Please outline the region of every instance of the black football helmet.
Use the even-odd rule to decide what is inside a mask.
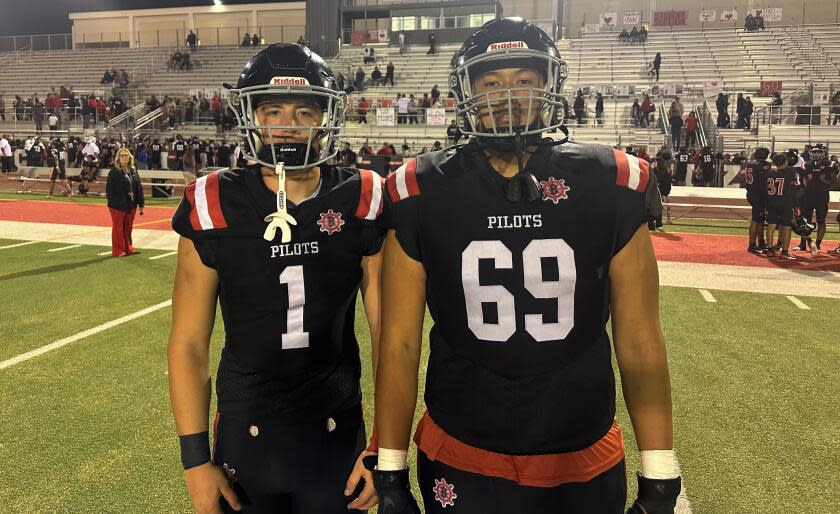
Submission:
[[[811,160],[815,162],[819,162],[823,161],[827,159],[827,150],[825,144],[816,144],[810,149]]]
[[[539,140],[542,133],[558,130],[563,125],[562,89],[567,76],[567,68],[550,37],[539,27],[521,18],[512,17],[491,20],[470,35],[451,60],[449,86],[456,99],[456,113],[461,133],[479,138],[480,142],[511,150],[513,139],[524,136],[530,144]],[[501,68],[528,68],[537,71],[545,82],[542,88],[516,88],[492,89],[478,93],[474,93],[474,82],[481,74]],[[494,116],[489,116],[492,126],[484,126],[479,112],[482,108],[486,111],[508,113],[508,121],[500,126]],[[528,125],[521,125],[520,116],[513,113],[526,109]]]
[[[801,237],[805,237],[811,234],[816,227],[804,217],[800,215],[794,218],[792,225],[792,231]]]
[[[244,66],[235,88],[227,86],[230,93],[229,104],[236,118],[243,155],[247,158],[268,167],[275,168],[278,163],[283,162],[287,171],[306,169],[325,162],[334,157],[337,152],[335,144],[344,121],[347,107],[347,93],[339,90],[335,76],[325,61],[305,46],[287,43],[272,44],[259,52]],[[260,125],[254,113],[259,104],[279,96],[304,96],[315,101],[324,110],[321,125],[312,127],[269,125]],[[273,141],[270,129],[309,130],[307,143],[283,143]],[[315,142],[321,143],[318,148],[312,147]]]

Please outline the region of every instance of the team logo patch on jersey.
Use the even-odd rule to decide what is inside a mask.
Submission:
[[[320,219],[316,222],[320,227],[320,232],[326,232],[330,235],[336,232],[340,232],[342,227],[345,223],[341,216],[340,212],[337,213],[330,209],[325,213],[320,213]]]
[[[543,200],[552,201],[555,205],[562,199],[568,199],[567,193],[572,189],[565,184],[565,179],[554,179],[553,177],[549,177],[546,181],[539,181],[543,192]]]
[[[435,500],[439,501],[443,508],[450,506],[454,506],[454,501],[457,497],[457,495],[454,491],[454,485],[448,484],[444,477],[441,480],[435,479],[434,494],[435,492]]]

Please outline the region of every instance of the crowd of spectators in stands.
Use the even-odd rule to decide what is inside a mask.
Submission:
[[[110,70],[106,70],[103,75],[100,81],[100,84],[105,85],[115,85],[124,90],[128,88],[129,82],[129,76],[125,69],[120,69],[118,72],[114,67]]]
[[[620,32],[618,38],[620,42],[634,44],[643,44],[647,42],[648,34],[647,28],[644,25],[638,28],[634,25],[629,33],[625,28]]]
[[[171,54],[166,68],[171,71],[191,71],[193,67],[191,60],[191,54],[188,52],[181,52],[177,50]]]

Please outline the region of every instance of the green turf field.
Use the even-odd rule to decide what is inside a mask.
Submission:
[[[836,422],[839,350],[836,320],[840,300],[800,297],[812,310],[800,310],[782,296],[713,291],[718,303],[707,303],[695,289],[663,287],[661,316],[669,348],[674,396],[676,446],[689,499],[695,513],[770,513],[797,512],[835,514],[840,510],[840,428]],[[0,463],[0,495],[6,513],[190,513],[180,470],[176,438],[168,402],[165,350],[170,314],[168,307],[0,371]],[[169,299],[176,258],[147,259],[164,251],[146,251],[135,257],[115,259],[96,255],[108,248],[88,246],[48,254],[46,250],[60,243],[40,243],[0,251],[0,283],[4,305],[0,317],[0,361]],[[631,427],[619,395],[618,416],[625,433],[630,474],[629,495],[634,496],[637,455]],[[364,358],[369,362],[369,336],[361,313],[357,325]],[[364,368],[365,413],[373,415],[369,366]],[[213,355],[217,361],[222,339],[221,316],[213,338]],[[772,313],[774,318],[763,322],[761,313]]]

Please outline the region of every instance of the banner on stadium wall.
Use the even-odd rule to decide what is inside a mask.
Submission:
[[[719,81],[708,81],[704,83],[703,91],[705,97],[715,96],[722,92],[722,83]]]
[[[446,125],[446,110],[443,108],[428,108],[426,111],[426,124],[436,126],[442,126]]]
[[[384,29],[373,29],[368,31],[368,37],[367,42],[374,43],[379,42],[377,43],[388,42],[388,32]]]
[[[377,125],[382,126],[395,126],[396,123],[395,110],[394,108],[376,108],[376,119]]]
[[[600,13],[599,22],[600,26],[616,26],[617,22],[617,13],[613,12],[609,12],[605,13]]]
[[[598,24],[585,24],[582,28],[582,33],[596,33],[600,32],[600,25]]]
[[[772,97],[775,92],[781,92],[782,88],[782,81],[761,81],[761,83],[758,96],[763,97]]]
[[[662,86],[663,94],[667,96],[674,96],[682,94],[684,89],[684,84],[663,84]]]
[[[737,10],[721,10],[721,16],[720,21],[725,22],[733,22],[737,21],[738,17]]]
[[[615,86],[615,94],[618,96],[630,96],[635,94],[635,85],[619,84]]]
[[[757,8],[748,10],[748,14],[752,14],[754,16],[762,16],[765,22],[782,22],[782,8]]]
[[[717,16],[716,10],[701,10],[699,13],[699,21],[705,23],[712,22],[716,20]]]
[[[595,87],[595,93],[601,93],[604,97],[612,96],[615,91],[615,87],[611,85],[600,85]]]
[[[624,12],[623,17],[623,25],[636,25],[640,23],[641,19],[640,13],[637,10],[632,12]]]
[[[683,26],[687,25],[687,11],[654,11],[653,16],[653,26]]]
[[[199,88],[197,89],[189,89],[188,93],[190,97],[195,97],[199,99],[205,98],[209,100],[215,95],[218,95],[219,98],[223,100],[228,98],[228,90],[225,88],[214,89],[212,88]]]

